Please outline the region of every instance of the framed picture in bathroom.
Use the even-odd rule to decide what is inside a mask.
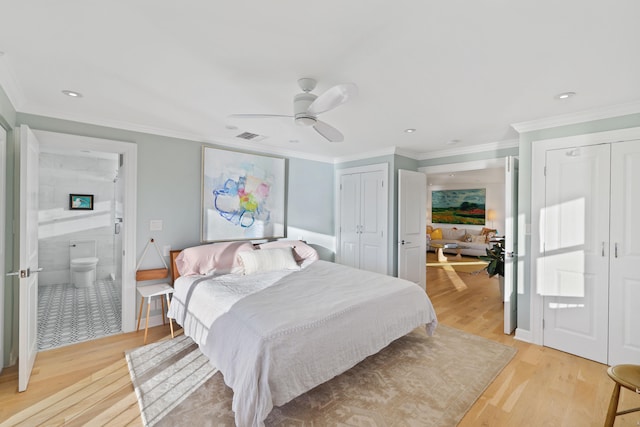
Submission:
[[[94,200],[94,195],[78,194],[69,194],[69,206],[70,210],[93,210]]]

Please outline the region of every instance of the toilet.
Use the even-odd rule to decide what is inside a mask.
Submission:
[[[77,240],[70,242],[70,261],[71,283],[77,288],[83,288],[91,286],[96,283],[96,271],[98,260],[96,256],[96,240]]]

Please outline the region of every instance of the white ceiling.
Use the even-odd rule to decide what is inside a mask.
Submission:
[[[321,2],[239,0],[234,2],[145,0],[126,1],[61,0],[0,0],[2,19],[0,33],[0,82],[18,111],[228,145],[246,149],[285,150],[316,156],[346,158],[395,148],[419,156],[448,149],[471,149],[475,146],[518,139],[511,124],[619,106],[640,106],[640,57],[638,53],[640,5],[639,0],[441,1],[326,0]],[[227,115],[238,113],[291,114],[298,77],[317,78],[316,95],[341,82],[355,82],[359,88],[358,97],[320,117],[343,132],[344,143],[328,143],[310,128],[301,128],[290,122],[228,130]],[[269,136],[260,142],[247,142],[234,137],[244,129]],[[562,102],[553,97],[568,90],[578,95]],[[65,89],[81,92],[84,97],[76,99],[61,95]],[[416,133],[403,133],[405,128],[416,128]]]

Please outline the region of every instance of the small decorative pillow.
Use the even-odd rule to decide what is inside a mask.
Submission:
[[[243,274],[247,275],[272,271],[283,270],[298,270],[299,268],[293,256],[293,251],[291,247],[288,248],[281,248],[263,249],[255,251],[238,253],[244,269]]]
[[[185,249],[176,257],[175,264],[181,276],[212,274],[227,274],[239,266],[238,254],[245,251],[254,251],[253,244],[246,242],[222,242],[193,247]]]
[[[489,243],[496,235],[496,234],[495,230],[490,230],[492,231],[487,232],[486,237],[486,242]]]
[[[474,236],[470,235],[472,234],[466,233],[468,234],[465,234],[462,240],[465,242],[472,242]]]
[[[432,232],[430,236],[431,236],[431,239],[435,240],[439,240],[443,239],[442,229],[440,228],[435,228]]]
[[[293,255],[297,263],[299,264],[306,260],[318,260],[319,258],[318,252],[312,247],[302,241],[296,240],[276,240],[278,241],[267,242],[259,245],[259,249],[286,248],[293,248]]]
[[[479,236],[472,236],[472,243],[482,243],[482,244],[486,243],[486,236],[482,235],[477,235]]]

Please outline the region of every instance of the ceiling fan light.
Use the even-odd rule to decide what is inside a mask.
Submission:
[[[310,126],[314,125],[317,121],[315,117],[304,115],[300,115],[302,116],[298,116],[295,118],[295,122],[297,125],[304,126]]]

